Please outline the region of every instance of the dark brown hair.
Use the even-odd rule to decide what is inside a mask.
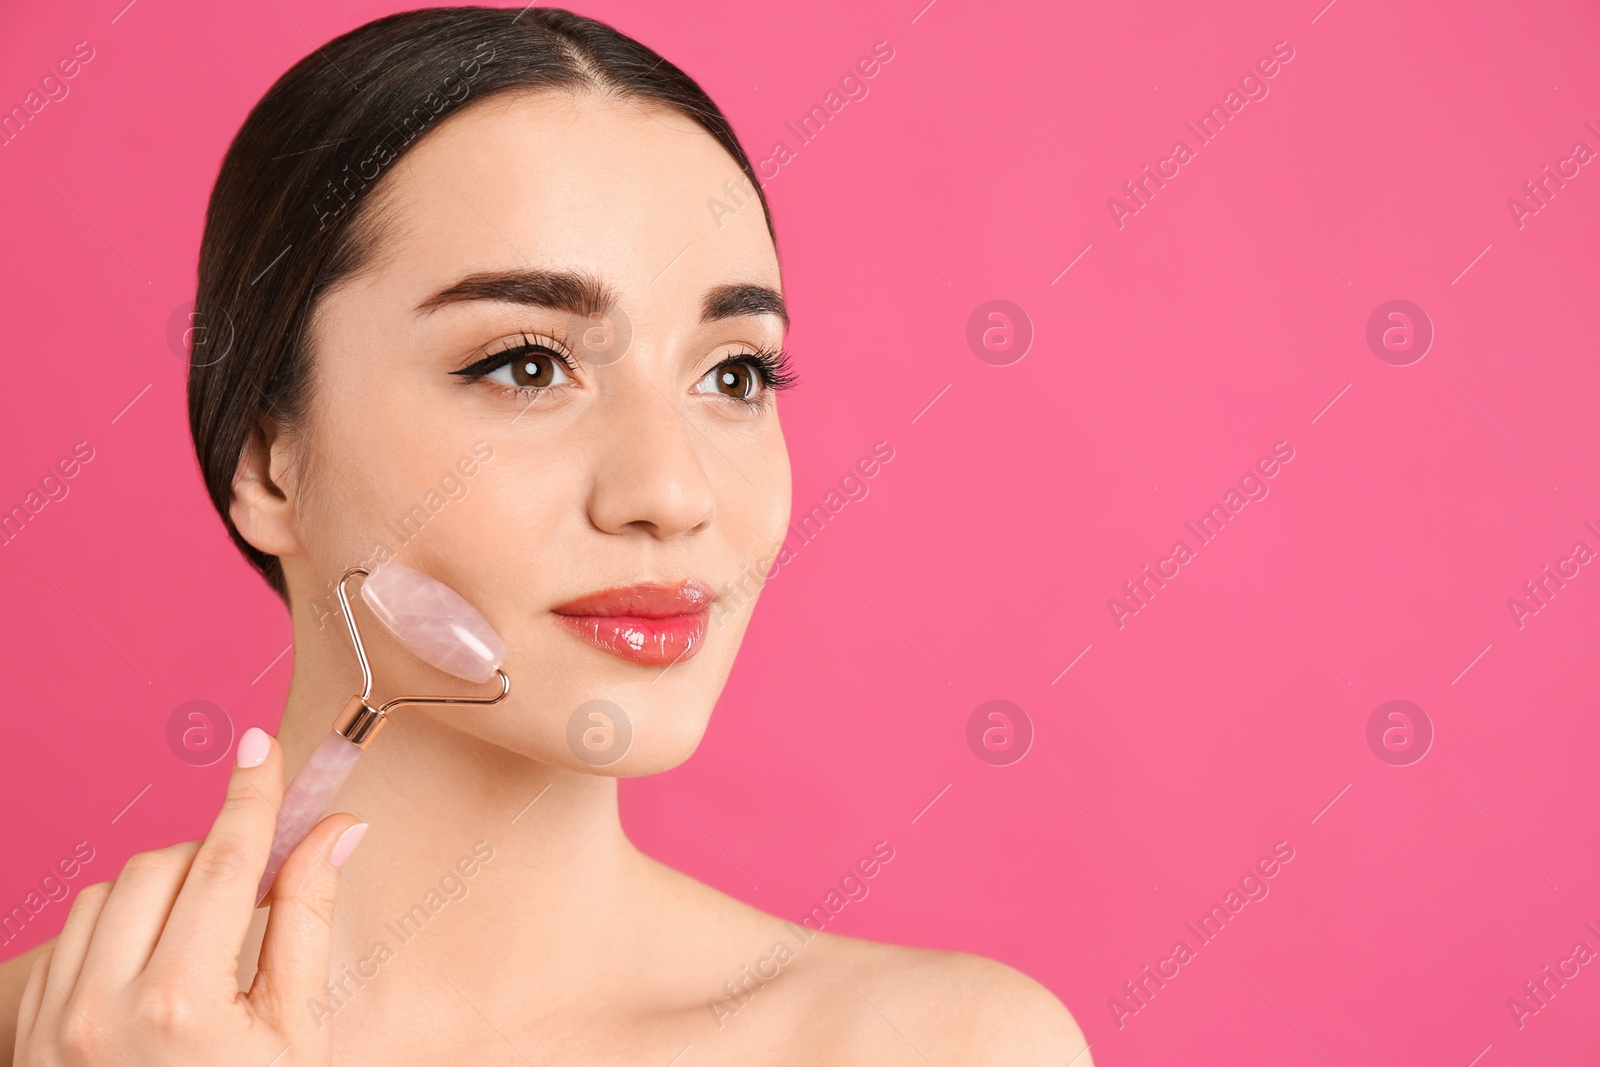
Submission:
[[[696,121],[730,153],[759,197],[772,234],[771,212],[750,162],[722,112],[690,76],[650,49],[600,22],[557,8],[508,9],[463,7],[415,10],[372,21],[314,50],[278,79],[249,114],[225,155],[208,207],[200,252],[192,338],[188,387],[191,433],[207,491],[235,544],[287,603],[287,588],[279,560],[245,543],[228,514],[233,482],[243,448],[260,418],[293,428],[302,416],[308,392],[308,325],[319,298],[366,263],[375,237],[369,197],[399,157],[455,110],[499,93],[535,90],[590,91],[667,106]]]

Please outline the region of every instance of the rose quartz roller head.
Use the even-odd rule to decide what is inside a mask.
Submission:
[[[268,862],[258,888],[257,905],[266,897],[285,858],[306,836],[349,773],[356,760],[386,723],[389,710],[403,704],[490,705],[503,700],[510,688],[510,679],[500,668],[506,657],[505,643],[477,610],[450,587],[416,570],[389,561],[370,571],[356,566],[344,573],[336,590],[362,672],[364,689],[347,703],[330,732],[286,789]],[[442,671],[471,682],[485,683],[499,676],[502,692],[491,698],[405,697],[391,700],[376,709],[369,705],[373,676],[345,589],[355,576],[364,576],[361,597],[397,639],[419,658]]]

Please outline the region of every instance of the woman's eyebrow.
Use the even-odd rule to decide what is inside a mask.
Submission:
[[[428,313],[448,304],[470,301],[493,301],[549,308],[586,316],[603,312],[614,303],[614,294],[603,284],[591,277],[577,272],[535,269],[475,273],[465,277],[419,304],[417,312]]]
[[[492,301],[548,308],[585,316],[603,313],[615,303],[615,292],[595,278],[578,272],[534,269],[476,273],[463,278],[418,304],[417,311],[425,314],[452,303],[472,301]],[[781,295],[769,287],[747,283],[729,283],[710,289],[702,300],[702,323],[749,315],[773,315],[781,320],[786,332],[791,322]]]
[[[726,284],[710,290],[704,298],[701,321],[706,324],[720,319],[748,315],[772,315],[781,319],[785,332],[790,328],[790,319],[781,295],[768,287],[752,284]]]

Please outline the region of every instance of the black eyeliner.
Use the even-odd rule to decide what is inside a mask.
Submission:
[[[461,369],[449,373],[454,375],[471,378],[482,377],[510,363],[519,356],[535,352],[548,353],[561,361],[569,371],[576,371],[577,367],[565,352],[544,340],[533,340],[524,332],[519,341],[488,355]]]

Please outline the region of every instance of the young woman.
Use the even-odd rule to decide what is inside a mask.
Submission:
[[[794,373],[781,349],[788,323],[772,224],[749,161],[716,105],[673,64],[605,25],[553,8],[414,11],[370,23],[309,54],[268,91],[230,146],[211,198],[201,252],[189,400],[194,443],[210,495],[234,541],[284,599],[294,620],[295,667],[278,737],[246,731],[223,807],[206,839],[131,857],[115,881],[82,889],[58,938],[6,966],[4,1018],[16,1021],[15,1063],[44,1065],[577,1064],[1091,1064],[1070,1014],[1035,981],[973,955],[899,948],[804,929],[744,905],[640,854],[619,827],[616,778],[670,769],[696,748],[750,618],[749,574],[766,574],[787,525],[791,477],[775,401]],[[508,643],[512,693],[492,708],[404,708],[355,770],[329,814],[289,858],[263,911],[253,908],[287,771],[302,764],[352,690],[353,659],[331,586],[348,567],[393,559],[440,579],[472,601]],[[368,650],[391,694],[463,690],[367,625]],[[596,722],[616,748],[602,761],[575,738]],[[719,217],[706,204],[742,188],[750,206]]]

